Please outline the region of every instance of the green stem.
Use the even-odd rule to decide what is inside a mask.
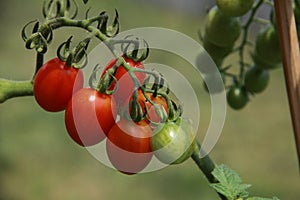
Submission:
[[[243,33],[242,40],[241,44],[238,49],[239,49],[240,65],[240,70],[239,74],[240,82],[243,80],[244,72],[245,68],[244,55],[245,48],[248,43],[247,38],[248,40],[248,34],[250,26],[252,23],[254,19],[256,13],[258,9],[265,1],[266,0],[259,0],[259,2],[252,8],[250,16],[247,21],[243,28]]]
[[[208,155],[202,156],[203,154],[200,149],[202,148],[198,142],[197,145],[191,157],[199,168],[203,173],[209,182],[210,183],[218,183],[218,182],[212,174],[212,172],[215,168],[216,166],[215,164]],[[226,200],[228,199],[221,194],[219,192],[218,194],[221,200]]]
[[[37,52],[36,59],[36,67],[34,75],[35,76],[40,68],[42,67],[44,60],[44,54],[38,53]],[[33,78],[34,80],[34,77]]]
[[[33,83],[30,79],[30,81],[15,81],[4,79],[0,79],[0,103],[4,103],[7,100],[11,98],[23,96],[32,96],[33,94]]]
[[[79,20],[71,19],[64,17],[60,17],[62,18],[57,18],[50,20],[46,21],[45,26],[41,26],[41,28],[47,28],[47,26],[51,27],[53,30],[56,29],[63,27],[75,27],[82,28],[90,32],[96,37],[102,41],[107,41],[109,38],[103,34],[100,30],[93,26],[91,26],[91,23],[93,23],[89,20]],[[44,30],[38,30],[41,32]]]

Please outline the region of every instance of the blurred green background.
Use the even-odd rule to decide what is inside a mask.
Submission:
[[[180,165],[172,166],[156,172],[132,176],[126,176],[104,166],[91,156],[85,149],[81,148],[71,141],[65,130],[63,113],[48,113],[39,108],[32,97],[12,99],[0,105],[0,200],[43,200],[62,199],[66,200],[99,199],[108,199],[112,200],[123,199],[165,200],[198,199],[210,200],[218,198],[192,160]],[[271,71],[271,81],[269,87],[264,93],[252,98],[250,104],[243,110],[238,112],[228,108],[226,123],[219,141],[211,153],[211,157],[218,163],[224,163],[240,173],[245,183],[249,183],[253,185],[249,192],[254,195],[268,197],[276,196],[284,200],[298,200],[300,196],[299,177],[295,148],[282,69]],[[149,26],[155,26],[169,28],[179,31],[197,40],[197,32],[201,27],[205,11],[214,1],[203,1],[202,5],[198,4],[194,5],[195,1],[176,1],[180,4],[169,4],[165,2],[153,1],[113,0],[90,0],[88,6],[92,6],[91,15],[103,10],[113,13],[113,9],[117,8],[120,14],[122,30],[138,27]],[[0,77],[18,80],[25,80],[30,78],[34,70],[34,52],[25,49],[24,44],[20,36],[20,32],[24,24],[33,19],[41,18],[41,10],[42,0],[11,1],[0,1],[0,23],[1,29],[0,36]],[[201,116],[205,124],[209,123],[210,104],[204,91],[198,97],[203,98]],[[66,39],[66,35],[58,33],[51,50],[46,59],[54,57],[55,45]],[[62,33],[74,34],[74,29],[68,29]],[[185,4],[190,6],[184,9],[180,6]],[[78,0],[80,7],[84,4]]]

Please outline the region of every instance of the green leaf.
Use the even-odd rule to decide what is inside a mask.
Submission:
[[[247,191],[247,189],[252,186],[247,184],[242,184],[242,180],[241,178],[236,172],[224,165],[219,165],[214,169],[212,173],[215,178],[219,181],[219,183],[211,184],[211,188],[212,187],[219,193],[223,195],[228,199],[230,200],[234,200],[238,198],[245,198],[249,196],[249,194]]]
[[[255,197],[249,197],[251,198],[247,198],[247,200],[279,200],[277,197],[269,198]]]
[[[83,0],[84,4],[87,4],[88,0]]]

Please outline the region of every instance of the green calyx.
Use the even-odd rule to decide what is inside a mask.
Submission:
[[[81,65],[77,64],[86,56],[86,51],[87,49],[91,38],[87,38],[79,42],[77,46],[71,50],[70,47],[72,40],[72,35],[68,40],[60,45],[57,51],[57,57],[61,60],[65,62],[66,62],[66,66],[77,68],[82,68],[87,64],[87,60],[85,60],[85,63]]]

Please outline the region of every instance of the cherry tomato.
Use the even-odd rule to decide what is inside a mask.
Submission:
[[[179,118],[176,123],[185,131],[188,143],[188,147],[184,153],[172,164],[179,164],[183,162],[189,158],[192,154],[194,151],[197,144],[196,141],[196,134],[194,130],[190,121],[186,119],[182,118]]]
[[[58,57],[48,61],[41,67],[36,75],[34,82],[34,95],[37,102],[41,107],[47,111],[52,112],[56,112],[64,110],[72,96],[73,92],[74,93],[83,87],[83,79],[84,81],[83,72],[79,69],[74,69],[76,68],[66,66],[65,62],[61,61]]]
[[[280,67],[281,65],[282,64],[278,63],[271,62],[265,59],[263,55],[258,54],[256,50],[255,49],[252,55],[252,58],[255,65],[260,68],[262,69],[269,70],[275,69]]]
[[[257,93],[259,93],[266,89],[267,86],[269,82],[269,72],[266,70],[264,70],[256,66],[252,66],[254,67],[249,68],[246,73],[245,76],[245,85],[246,89],[250,92]]]
[[[245,107],[249,100],[247,92],[247,90],[243,87],[233,85],[229,90],[227,93],[227,101],[230,107],[237,110],[242,109],[244,107]]]
[[[117,69],[114,75],[118,82],[118,86],[117,90],[114,94],[114,97],[117,102],[118,103],[123,101],[129,98],[132,94],[135,88],[133,87],[135,86],[133,81],[129,74],[123,66],[122,65],[117,68]],[[137,69],[145,69],[143,64],[139,62],[136,62],[133,60],[124,56],[123,57],[124,59],[128,65],[132,66],[132,69],[136,68]],[[134,72],[135,75],[139,81],[140,84],[142,85],[146,75],[145,73],[138,72]],[[107,70],[111,68],[116,64],[117,60],[113,59],[106,67],[103,72],[102,75],[103,77],[106,72],[107,72]],[[112,90],[116,87],[116,83],[114,82],[113,82],[110,88]]]
[[[109,159],[114,167],[121,172],[128,174],[134,174],[139,172],[145,168],[153,157],[152,150],[150,144],[150,139],[152,132],[151,128],[145,124],[138,124],[128,120],[122,119],[112,127],[107,137],[106,148]]]
[[[240,34],[241,30],[241,25],[240,21],[236,18],[230,17],[226,15],[215,6],[209,12],[206,20],[205,31],[205,37],[212,43],[218,46],[223,47],[232,47],[235,41],[236,41]]]
[[[277,31],[276,30],[274,26],[270,25],[260,31],[256,39],[255,46],[254,56],[254,60],[258,66],[264,69],[272,69],[278,67],[281,62],[281,53],[280,48]]]
[[[65,122],[66,128],[71,138],[78,144],[82,146],[89,146],[94,145],[102,141],[109,132],[111,128],[115,123],[115,120],[117,113],[116,103],[111,95],[101,94],[95,90],[90,88],[83,88],[76,93],[69,102],[65,114]]]
[[[230,16],[234,16],[236,17],[241,16],[245,14],[252,8],[254,1],[255,0],[217,0],[216,2],[221,11],[225,13],[226,15]]]
[[[177,122],[166,122],[160,130],[154,134],[151,138],[151,145],[154,155],[162,162],[166,164],[178,164],[183,162],[191,156],[195,147],[195,134],[193,129],[189,123],[185,119],[181,119]]]

